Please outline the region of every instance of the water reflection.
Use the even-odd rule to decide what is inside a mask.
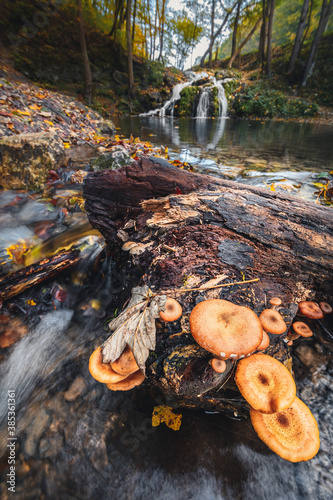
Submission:
[[[241,160],[250,157],[278,162],[291,169],[321,171],[332,170],[333,166],[333,127],[317,124],[270,121],[219,119],[178,119],[167,117],[162,118],[152,117],[127,117],[118,119],[118,124],[126,136],[132,135],[146,141],[150,141],[156,144],[160,143],[175,150],[188,149],[196,156],[201,158],[209,152],[218,163],[219,158]]]

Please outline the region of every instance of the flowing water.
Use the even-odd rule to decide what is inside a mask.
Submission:
[[[64,201],[81,194],[66,187],[57,189],[53,209],[47,200],[9,191],[0,193],[0,268],[7,272],[23,265],[17,257],[15,263],[6,250],[20,240],[32,242],[31,261],[73,244],[81,250],[81,258],[75,267],[61,276],[10,300],[0,313],[1,322],[5,313],[29,327],[18,342],[0,351],[0,440],[2,453],[0,459],[0,498],[82,500],[116,498],[120,500],[151,498],[161,500],[269,500],[331,500],[333,488],[332,458],[333,372],[331,345],[320,336],[294,348],[294,368],[299,397],[309,406],[318,422],[321,436],[321,450],[310,462],[293,464],[278,457],[258,439],[249,422],[231,420],[222,415],[202,412],[184,411],[180,430],[176,432],[162,425],[156,428],[151,427],[151,417],[154,404],[146,384],[126,393],[110,392],[90,376],[88,366],[90,353],[107,338],[106,321],[125,300],[122,273],[105,253],[103,239],[90,229],[84,214],[75,212],[63,219]],[[243,154],[247,158],[284,159],[287,173],[295,176],[332,169],[332,151],[328,145],[329,130],[320,126],[310,129],[307,125],[277,124],[274,130],[270,123],[234,122],[227,120],[188,120],[147,118],[122,120],[123,133],[166,145],[201,171],[223,176],[230,172],[218,160],[219,155]],[[16,436],[10,436],[7,421],[9,399],[15,397]],[[10,492],[9,460],[13,451],[15,459],[15,495]],[[244,175],[247,182],[258,178]],[[332,330],[332,318],[325,325]],[[269,181],[277,174],[269,172]]]

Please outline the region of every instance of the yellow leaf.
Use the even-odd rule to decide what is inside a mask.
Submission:
[[[36,304],[32,298],[31,300],[29,300],[27,301],[27,305],[35,306]]]
[[[39,106],[35,104],[31,105],[28,107],[32,110],[40,110],[42,106]]]
[[[164,422],[168,427],[176,431],[180,428],[181,424],[182,414],[173,412],[172,407],[161,405],[154,407],[152,418],[152,426],[155,427],[159,425]]]
[[[95,299],[92,299],[90,303],[92,308],[96,310],[99,310],[101,305],[100,301],[99,301]]]
[[[47,120],[43,120],[46,121],[44,122],[50,125],[51,126],[55,125],[53,123],[53,122]]]
[[[28,111],[26,111],[16,110],[16,112],[22,115],[30,116],[32,114]]]
[[[328,186],[326,184],[318,183],[320,182],[316,183],[318,182],[313,182],[313,185],[318,188],[320,189],[324,189]]]

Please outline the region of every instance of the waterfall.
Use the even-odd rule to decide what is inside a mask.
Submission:
[[[208,116],[210,105],[210,98],[211,88],[203,88],[200,96],[197,108],[196,117],[199,118],[205,118]]]
[[[170,100],[166,101],[162,108],[155,109],[145,113],[141,113],[139,116],[145,117],[150,116],[154,116],[152,115],[163,117],[166,115],[166,111],[170,109],[170,116],[174,117],[174,110],[176,102],[180,100],[180,94],[182,90],[186,87],[190,86],[194,82],[200,79],[207,77],[207,73],[203,72],[200,73],[188,72],[189,81],[175,85],[172,90],[172,94]]]
[[[196,113],[196,118],[208,118],[211,99],[210,97],[213,88],[216,87],[218,90],[217,98],[219,102],[219,117],[223,118],[227,116],[227,101],[222,83],[216,80],[216,78],[211,76],[210,81],[214,84],[210,87],[203,87],[201,91]],[[201,79],[208,77],[207,73],[203,72],[200,73],[188,72],[187,75],[189,79],[187,82],[177,84],[173,88],[171,97],[162,107],[145,113],[142,113],[138,116],[145,117],[154,116],[165,117],[167,114],[173,118],[176,103],[180,100],[181,91],[195,82]]]
[[[215,77],[212,78],[213,83],[218,89],[218,93],[217,97],[219,101],[219,117],[225,118],[227,115],[227,106],[228,108],[227,97],[226,99],[224,88],[221,82],[217,81]]]
[[[215,77],[209,77],[213,85],[210,87],[203,88],[201,92],[197,108],[196,114],[196,118],[205,118],[209,117],[210,106],[212,89],[215,87],[218,89],[217,97],[219,104],[219,117],[224,119],[227,115],[227,101],[222,83],[219,81],[217,81]]]

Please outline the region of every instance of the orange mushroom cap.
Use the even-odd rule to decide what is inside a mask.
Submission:
[[[312,330],[309,327],[306,323],[299,321],[295,321],[292,326],[295,333],[303,337],[311,337],[313,334]]]
[[[176,320],[180,318],[182,314],[182,308],[178,301],[172,298],[167,298],[165,305],[165,310],[159,313],[162,320],[169,322],[175,321]]]
[[[287,328],[287,326],[279,312],[275,310],[271,309],[266,309],[260,314],[259,318],[261,322],[263,329],[270,333],[275,334],[281,334],[285,332]]]
[[[225,359],[232,358],[236,359],[240,356],[244,356],[255,351],[260,344],[263,336],[261,324],[259,319],[253,311],[247,307],[236,305],[228,301],[219,299],[213,299],[200,302],[195,306],[190,315],[189,322],[192,335],[198,344],[202,347],[215,355]]]
[[[117,374],[128,376],[135,372],[139,369],[133,354],[129,346],[127,345],[120,357],[115,361],[111,363],[111,367]]]
[[[102,383],[115,383],[120,381],[127,377],[125,375],[121,375],[115,372],[111,367],[110,363],[103,363],[102,352],[102,348],[98,347],[91,355],[89,361],[89,371],[92,376],[98,381]]]
[[[257,350],[264,350],[269,346],[270,342],[270,341],[269,337],[265,330],[263,330],[263,336],[261,344],[257,347]]]
[[[296,386],[293,377],[285,366],[275,358],[265,354],[259,353],[239,361],[235,376],[235,381],[239,390],[246,401],[255,409],[264,413],[273,413],[285,410],[291,405],[296,396]]]
[[[114,391],[125,391],[130,390],[135,387],[139,385],[144,381],[145,377],[145,375],[139,370],[137,370],[137,371],[127,377],[123,380],[120,381],[116,383],[108,383],[107,386],[108,389]]]
[[[281,412],[268,415],[252,409],[250,411],[250,416],[253,427],[259,437],[268,447],[282,458],[291,462],[297,462],[309,460],[315,456],[319,450],[320,444],[319,432],[317,422],[309,409],[297,396],[289,408]]]
[[[298,312],[303,315],[309,318],[310,319],[319,319],[323,317],[323,312],[317,303],[310,301],[300,301],[298,305]]]
[[[333,310],[331,305],[325,302],[319,302],[319,306],[322,311],[324,314],[328,314],[332,313],[332,309]]]
[[[214,358],[211,361],[211,365],[214,371],[215,371],[218,373],[223,373],[226,369],[226,361]]]
[[[282,303],[281,299],[277,297],[272,297],[274,298],[271,298],[269,302],[271,306],[276,307],[280,306]]]

